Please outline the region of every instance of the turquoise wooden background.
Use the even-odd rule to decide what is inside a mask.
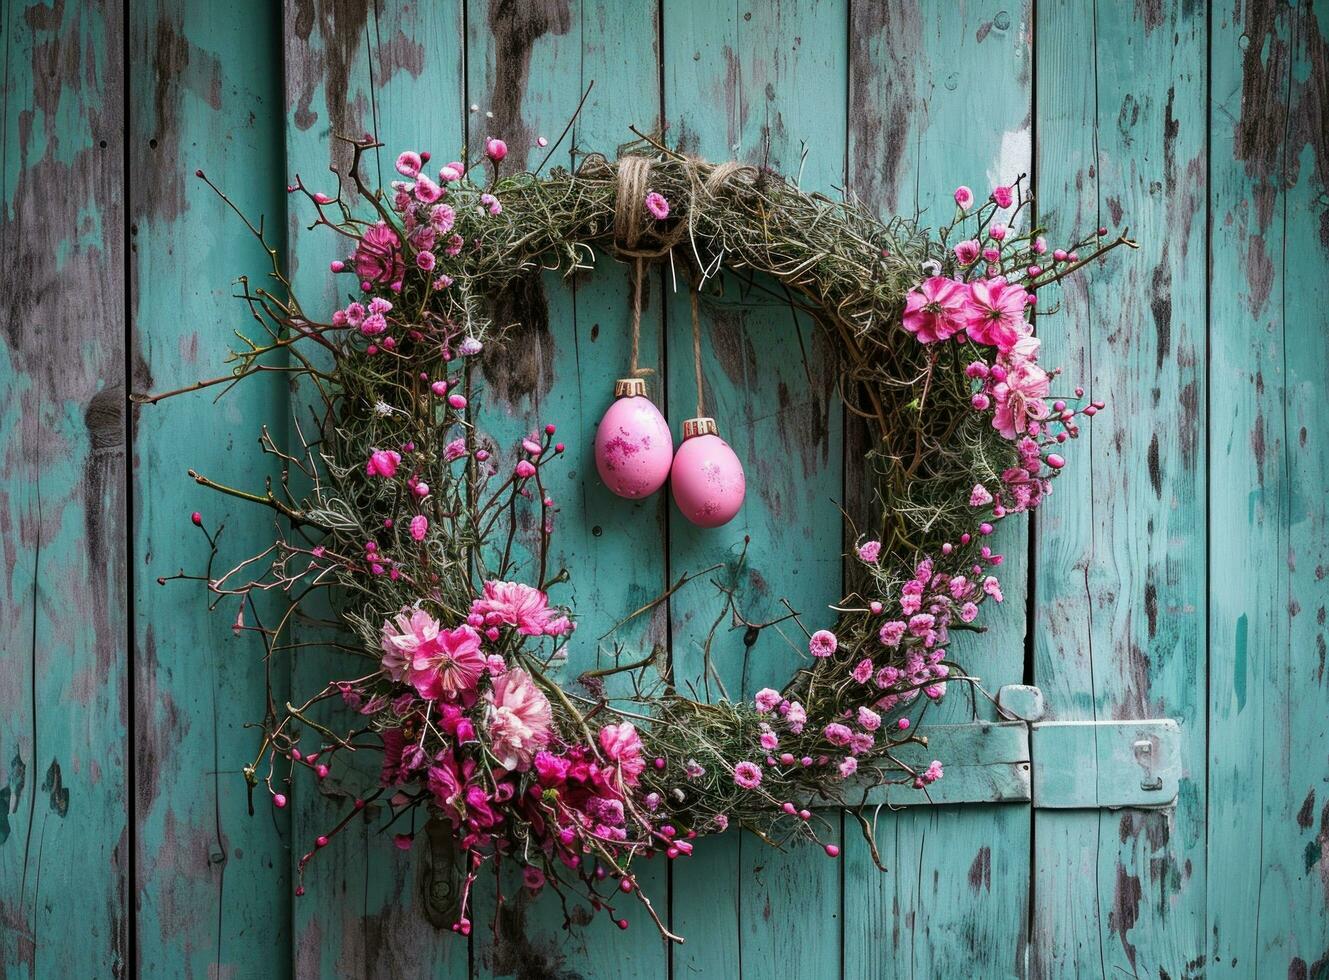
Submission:
[[[294,0],[283,9],[262,0],[11,0],[3,5],[3,334],[0,338],[0,553],[6,573],[0,615],[0,976],[301,976],[874,977],[979,976],[1324,977],[1329,972],[1329,709],[1326,662],[1329,317],[1323,297],[1329,248],[1329,7],[1325,2],[741,0],[727,4],[673,0]],[[202,166],[283,243],[309,305],[328,299],[328,241],[307,233],[280,191],[288,173],[327,181],[331,134],[374,130],[390,146],[428,146],[442,159],[465,138],[503,134],[519,159],[560,130],[589,82],[596,83],[572,136],[578,146],[613,150],[630,125],[658,127],[705,156],[767,162],[822,190],[848,189],[887,212],[945,213],[948,190],[1029,172],[1055,229],[1128,223],[1144,246],[1075,283],[1040,329],[1051,357],[1109,401],[1031,532],[1006,534],[1008,600],[996,629],[957,651],[989,685],[1037,683],[1058,720],[1171,717],[1182,723],[1184,778],[1175,810],[1044,810],[1016,804],[919,807],[881,816],[886,875],[875,872],[851,821],[840,862],[726,836],[655,876],[655,891],[687,945],[666,951],[645,922],[568,941],[544,905],[507,923],[502,944],[436,931],[420,913],[429,849],[402,855],[365,825],[320,856],[307,898],[292,903],[290,841],[308,838],[336,804],[301,789],[290,812],[248,814],[239,768],[254,744],[241,720],[259,716],[263,667],[199,594],[152,583],[198,557],[190,510],[227,522],[230,552],[265,540],[265,517],[198,493],[183,469],[253,484],[259,423],[289,438],[291,397],[279,377],[251,383],[215,407],[206,397],[127,412],[126,392],[185,384],[214,370],[240,317],[227,282],[263,270],[263,257],[190,173]],[[489,433],[505,444],[535,418],[560,422],[571,448],[560,527],[586,635],[751,534],[751,572],[735,583],[757,614],[785,595],[805,613],[837,596],[842,546],[834,500],[852,492],[858,434],[830,392],[830,357],[809,325],[735,286],[705,302],[710,400],[750,472],[751,501],[724,534],[691,534],[658,500],[631,506],[599,490],[585,448],[625,357],[626,277],[608,264],[570,287],[548,280],[513,298],[523,343],[489,369]],[[674,420],[691,404],[685,305],[656,277],[647,303],[646,346]],[[748,692],[786,674],[794,654],[775,629],[748,649],[732,634],[720,654],[729,688]],[[627,639],[668,643],[681,670],[696,669],[698,637],[717,608],[697,592]],[[297,659],[295,683],[331,668],[313,652]]]

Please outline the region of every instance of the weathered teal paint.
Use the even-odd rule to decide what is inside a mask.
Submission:
[[[135,773],[134,811],[137,845],[137,964],[145,975],[207,974],[210,969],[257,976],[290,945],[289,818],[257,794],[258,815],[250,818],[240,770],[258,751],[249,722],[263,715],[265,697],[262,646],[252,633],[238,637],[226,628],[240,612],[236,602],[224,602],[209,616],[207,596],[194,581],[156,585],[157,576],[197,570],[208,545],[189,517],[197,509],[211,532],[221,531],[216,571],[228,568],[272,542],[270,515],[199,488],[184,475],[189,466],[229,486],[252,486],[275,469],[256,460],[260,424],[283,440],[288,412],[286,381],[277,375],[255,380],[214,406],[217,388],[187,396],[187,401],[134,408],[134,495],[138,586],[135,592]],[[280,26],[265,16],[262,0],[230,5],[135,3],[130,21],[132,135],[130,144],[134,386],[138,390],[168,390],[226,373],[222,360],[235,342],[233,329],[253,336],[255,325],[232,283],[241,274],[264,286],[271,264],[258,243],[193,172],[201,168],[249,214],[263,217],[277,247],[282,245],[286,202],[280,183],[255,176],[279,173],[283,165],[280,79],[267,69],[280,54]],[[271,600],[258,605],[269,626],[281,608]]]
[[[0,251],[7,274],[0,341],[0,720],[0,789],[7,790],[8,837],[0,845],[0,976],[108,976],[128,969],[130,842],[127,613],[125,378],[123,154],[123,21],[120,3],[51,5],[8,1],[3,7],[4,85],[0,168]],[[77,932],[70,928],[74,908],[79,908]],[[99,224],[104,235],[84,234]]]
[[[793,0],[732,5],[481,0],[214,4],[65,2],[6,6],[2,240],[13,280],[0,347],[0,547],[7,575],[0,611],[0,975],[126,975],[131,933],[144,975],[689,976],[1319,976],[1329,968],[1329,713],[1326,709],[1327,508],[1325,242],[1329,14],[1322,3],[1046,0],[1008,5]],[[264,267],[243,231],[188,174],[202,166],[285,236],[305,302],[330,309],[330,238],[309,233],[278,194],[284,170],[324,186],[333,134],[375,130],[388,144],[374,164],[386,177],[398,146],[424,143],[440,158],[492,130],[525,156],[538,134],[555,139],[589,81],[596,81],[571,143],[611,151],[634,122],[702,152],[800,170],[807,186],[850,189],[883,211],[946,216],[949,190],[1033,169],[1045,219],[1057,229],[1127,222],[1145,246],[1077,281],[1038,326],[1050,356],[1108,400],[1030,536],[1005,535],[1007,602],[992,631],[955,651],[991,687],[1030,680],[1043,688],[1051,721],[1170,717],[1181,722],[1182,774],[1175,811],[1032,810],[1021,801],[1027,742],[974,744],[981,766],[951,767],[947,792],[1013,802],[919,807],[876,815],[886,874],[878,873],[850,821],[838,863],[811,849],[780,854],[734,835],[704,842],[690,861],[650,867],[652,892],[688,945],[666,951],[631,903],[629,934],[601,926],[569,940],[548,903],[505,921],[497,946],[488,937],[493,890],[481,894],[471,943],[424,918],[431,854],[422,833],[411,855],[390,848],[370,812],[313,863],[305,900],[290,900],[291,863],[371,773],[339,772],[325,797],[300,783],[288,821],[266,807],[249,819],[239,771],[254,743],[234,722],[259,692],[259,664],[198,597],[152,584],[197,554],[187,512],[228,519],[223,554],[263,538],[266,518],[197,494],[181,473],[190,464],[238,482],[251,477],[258,424],[284,427],[280,384],[248,383],[214,409],[208,395],[136,412],[133,475],[122,458],[125,387],[172,387],[212,371],[236,311],[223,277]],[[602,491],[584,453],[626,355],[628,278],[604,256],[593,273],[565,283],[548,276],[515,306],[527,344],[485,365],[482,425],[501,447],[548,419],[568,444],[557,537],[582,622],[569,672],[666,643],[679,673],[697,675],[706,586],[608,639],[608,625],[686,570],[734,556],[735,534],[752,535],[740,592],[756,618],[786,595],[811,624],[838,589],[841,530],[830,502],[843,493],[852,513],[861,433],[830,394],[828,358],[811,327],[728,276],[704,296],[707,402],[749,468],[751,498],[740,519],[719,535],[691,532],[664,499],[631,505]],[[659,269],[650,273],[642,335],[656,394],[676,424],[693,408],[687,299]],[[802,652],[789,623],[763,630],[751,651],[722,631],[719,671],[734,695],[783,677]],[[133,684],[125,637],[125,489],[136,521]],[[318,686],[337,661],[301,655],[293,687]],[[122,30],[131,52],[129,136],[119,110]],[[131,381],[124,377],[123,269],[132,290]],[[966,722],[971,706],[956,696],[929,721]]]

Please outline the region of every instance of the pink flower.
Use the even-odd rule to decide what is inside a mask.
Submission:
[[[968,186],[962,185],[957,187],[954,193],[954,199],[958,207],[965,209],[969,208],[972,204],[974,199],[972,190]]]
[[[523,868],[522,874],[523,884],[533,892],[537,892],[543,888],[546,882],[546,876],[542,870],[532,865],[528,865]]]
[[[426,250],[416,254],[416,264],[422,271],[429,272],[435,267],[436,257],[432,252]]]
[[[826,658],[834,654],[838,646],[838,640],[835,634],[827,630],[817,630],[812,635],[809,641],[809,651],[815,658]]]
[[[857,548],[857,554],[860,559],[866,563],[871,564],[876,563],[879,557],[881,549],[881,543],[875,540],[871,540],[864,543]]]
[[[934,783],[943,777],[943,768],[940,760],[933,760],[922,775],[922,777],[925,783]]]
[[[1006,439],[1014,439],[1018,434],[1027,432],[1029,420],[1039,421],[1047,417],[1048,409],[1044,399],[1049,394],[1050,381],[1046,372],[1034,362],[1023,358],[1017,358],[1006,368],[1006,377],[992,389],[996,405],[992,424]]]
[[[993,502],[993,495],[981,484],[976,484],[971,492],[968,504],[972,507],[985,507]]]
[[[791,702],[784,712],[785,721],[790,731],[795,734],[801,733],[807,721],[806,710],[800,702]]]
[[[386,478],[394,478],[401,461],[400,453],[390,450],[375,450],[371,455],[366,465],[366,474],[370,476],[380,476]]]
[[[781,699],[779,692],[770,688],[765,688],[758,691],[755,696],[755,702],[756,708],[759,713],[768,713],[774,709],[779,703]]]
[[[919,341],[926,344],[947,339],[963,328],[967,290],[964,284],[939,276],[932,276],[914,288],[908,295],[903,318],[904,328],[916,336]]]
[[[645,201],[645,205],[648,211],[656,220],[661,221],[665,220],[668,216],[670,212],[670,206],[666,198],[657,192],[651,191],[646,196]]]
[[[429,220],[430,226],[438,233],[445,234],[452,230],[455,220],[455,211],[450,205],[440,203],[435,205],[430,209]]]
[[[467,455],[465,440],[461,438],[458,438],[448,442],[444,449],[444,460],[447,462],[452,462]]]
[[[400,154],[396,161],[396,168],[399,173],[409,178],[415,178],[418,174],[422,165],[422,159],[419,153],[412,151],[405,151]]]
[[[549,609],[546,593],[522,583],[491,581],[484,583],[484,596],[473,601],[470,613],[482,616],[487,625],[506,624],[517,628],[522,635],[533,636],[543,635],[556,614]]]
[[[756,788],[762,783],[763,773],[761,767],[749,761],[743,761],[736,764],[734,768],[734,781],[739,787],[751,790]]]
[[[453,699],[472,691],[485,667],[485,659],[480,650],[480,637],[471,627],[464,625],[452,630],[439,630],[435,643],[416,649],[409,668],[409,681],[422,697],[430,700]]]
[[[508,148],[506,144],[502,139],[494,138],[489,138],[485,144],[485,151],[488,158],[495,163],[501,162],[506,156],[508,152]]]
[[[881,719],[880,715],[864,706],[860,706],[857,710],[857,719],[860,726],[867,731],[876,731],[879,727],[881,723]]]
[[[980,252],[980,245],[978,241],[973,239],[959,242],[954,248],[954,253],[958,262],[963,266],[968,266],[975,262],[979,256]]]
[[[983,591],[997,602],[1002,602],[1004,597],[998,579],[994,576],[987,576],[983,582]]]
[[[1000,242],[1004,241],[1008,233],[1008,229],[1006,225],[999,223],[994,223],[989,227],[988,234],[993,241]]]
[[[879,631],[879,639],[882,644],[889,647],[895,647],[899,645],[904,635],[907,625],[901,621],[891,621],[884,624]]]
[[[976,281],[970,284],[969,300],[965,315],[968,336],[976,343],[995,346],[1000,350],[1009,350],[1029,331],[1024,318],[1026,291],[1022,288],[999,279]]]
[[[852,677],[858,684],[866,684],[873,675],[873,664],[870,658],[863,658],[855,667],[852,672]]]
[[[622,775],[624,783],[629,787],[635,785],[646,765],[646,761],[642,756],[643,745],[634,726],[628,722],[615,725],[607,725],[601,728],[598,735],[602,750],[607,758],[617,766]]]
[[[992,190],[991,199],[1001,208],[1007,208],[1012,205],[1014,198],[1012,188],[1005,185],[999,185]]]
[[[552,721],[552,710],[549,701],[523,669],[513,668],[496,679],[489,694],[486,722],[492,753],[505,768],[515,771],[530,769],[535,753],[548,746]]]
[[[521,479],[526,479],[535,475],[536,471],[535,467],[530,461],[523,459],[518,462],[515,468],[516,476]]]
[[[399,683],[405,680],[411,664],[421,650],[431,650],[436,643],[440,629],[439,622],[422,609],[415,608],[401,611],[393,620],[384,621],[381,644],[383,652],[382,666],[392,680]]]
[[[428,519],[423,515],[415,515],[412,519],[409,526],[410,533],[413,540],[419,542],[423,541],[427,533],[429,525]]]
[[[823,736],[830,744],[838,746],[847,745],[851,740],[853,733],[848,727],[842,724],[833,722],[825,726],[823,730]]]
[[[359,280],[373,284],[388,284],[400,279],[404,271],[404,261],[401,254],[401,243],[397,234],[382,220],[364,231],[352,258]]]
[[[838,770],[841,776],[846,779],[851,777],[857,772],[858,764],[857,759],[852,756],[847,756],[838,764]]]

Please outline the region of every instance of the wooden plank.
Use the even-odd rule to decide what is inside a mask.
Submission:
[[[1328,444],[1324,395],[1329,386],[1329,316],[1320,297],[1329,255],[1324,219],[1329,151],[1325,141],[1326,94],[1329,90],[1329,11],[1323,3],[1290,5],[1219,3],[1212,9],[1211,203],[1211,368],[1215,392],[1211,437],[1209,585],[1210,689],[1208,916],[1205,934],[1208,976],[1322,977],[1329,968],[1329,722],[1326,712],[1326,570],[1329,566]]]
[[[459,0],[424,5],[395,0],[373,4],[308,0],[286,7],[284,25],[287,121],[287,168],[321,189],[333,179],[326,171],[331,162],[346,167],[351,154],[332,137],[373,132],[387,145],[372,162],[377,180],[389,181],[398,149],[423,143],[441,160],[460,152],[464,129],[462,7]],[[469,945],[445,927],[434,927],[421,911],[430,867],[422,835],[410,854],[394,850],[390,838],[378,832],[383,810],[372,807],[309,866],[305,896],[294,906],[292,959],[295,976],[396,976],[415,971],[424,962],[440,977],[469,974]],[[307,232],[305,212],[292,210],[289,220],[289,251],[297,291],[306,307],[329,316],[336,299],[336,285],[326,266],[343,248],[332,235]],[[293,861],[347,809],[350,795],[321,796],[308,782],[300,782],[293,795]],[[348,661],[333,654],[302,654],[292,670],[292,694],[317,689],[349,668]],[[353,772],[344,775],[348,795],[356,782],[377,781],[377,773]]]
[[[1205,573],[1204,414],[1206,21],[1204,8],[1180,1],[1131,6],[1057,0],[1038,4],[1037,188],[1044,221],[1060,234],[1128,224],[1142,248],[1076,278],[1062,291],[1062,311],[1039,319],[1045,363],[1065,365],[1067,382],[1078,378],[1109,407],[1088,426],[1058,491],[1036,519],[1037,576],[1034,681],[1044,690],[1049,721],[1170,717],[1181,723],[1183,780],[1176,812],[1036,811],[1034,905],[1030,969],[1035,976],[1191,974],[1204,949],[1205,665],[1203,657]]]
[[[0,976],[124,976],[132,969],[128,951],[130,841],[128,832],[126,549],[121,530],[126,516],[123,149],[123,7],[114,0],[100,4],[5,3],[3,10],[3,150],[0,160],[0,241],[11,287],[4,292],[0,359],[0,565],[6,572],[0,603],[0,892]]]
[[[522,437],[551,421],[568,448],[565,456],[547,466],[546,485],[555,503],[552,568],[567,567],[572,580],[552,593],[555,600],[573,605],[579,627],[559,680],[571,688],[583,671],[639,660],[666,639],[664,607],[608,635],[618,621],[666,591],[663,493],[637,502],[614,497],[600,481],[592,456],[596,429],[612,398],[614,378],[628,375],[631,293],[626,266],[598,254],[595,271],[568,281],[553,273],[535,279],[501,307],[503,322],[515,323],[502,352],[486,359],[477,421],[506,459]],[[494,134],[510,145],[505,168],[536,167],[551,151],[536,144],[541,135],[553,144],[573,114],[586,87],[594,84],[566,142],[555,150],[548,166],[572,166],[572,149],[607,153],[633,137],[627,126],[656,127],[660,100],[656,5],[648,0],[580,5],[554,1],[521,7],[494,1],[469,7],[467,57],[471,102],[479,108],[467,117],[472,145]],[[487,879],[477,893],[476,973],[482,975],[534,974],[657,978],[668,971],[668,953],[634,900],[618,898],[616,915],[629,918],[629,931],[620,933],[606,913],[595,914],[586,903],[570,902],[573,916],[588,919],[585,926],[566,933],[561,903],[550,893],[528,903],[513,867],[505,891],[508,902],[496,941],[490,934],[494,885]],[[663,362],[658,272],[646,283],[641,340],[642,365],[659,369]],[[662,860],[636,867],[640,883],[659,909],[668,909],[668,870]],[[540,524],[532,517],[518,536],[525,557],[534,555]],[[529,561],[515,576],[530,581],[537,574]],[[627,677],[608,682],[610,694],[625,689]],[[660,384],[652,377],[650,389],[663,407]]]
[[[272,975],[273,965],[284,968],[289,939],[288,819],[259,793],[253,818],[241,769],[258,748],[251,724],[265,711],[263,647],[251,634],[236,638],[229,629],[239,606],[225,602],[210,616],[207,595],[197,581],[156,585],[157,576],[200,572],[207,559],[207,541],[189,522],[190,511],[200,511],[210,533],[225,525],[218,562],[229,566],[269,545],[274,530],[268,512],[201,490],[184,472],[188,466],[230,485],[257,485],[256,440],[265,422],[280,439],[287,414],[286,384],[277,377],[252,379],[216,403],[210,391],[135,410],[135,567],[142,580],[135,592],[135,717],[138,965],[145,973]],[[281,79],[271,68],[279,46],[280,19],[258,0],[222,7],[199,1],[187,3],[143,3],[131,11],[131,184],[134,384],[137,390],[169,390],[221,373],[234,328],[247,329],[248,311],[232,297],[231,279],[244,273],[261,283],[268,259],[243,225],[192,173],[201,167],[253,217],[263,215],[281,242],[285,204],[280,182],[283,148]]]
[[[1032,39],[1031,4],[1026,1],[996,10],[965,4],[854,4],[849,66],[851,101],[849,156],[851,190],[887,215],[920,213],[926,225],[947,221],[953,212],[952,191],[963,183],[982,196],[991,185],[1009,181],[1030,168]],[[866,844],[851,822],[845,848],[845,975],[870,977],[1022,974],[1027,941],[1029,811],[1022,806],[943,808],[917,806],[896,814],[877,814],[876,832],[888,873],[877,871]],[[991,691],[1024,679],[1028,535],[1024,521],[1011,521],[1000,527],[993,544],[1009,557],[1001,575],[1006,602],[984,615],[990,630],[978,641],[957,640],[953,655]],[[939,710],[929,710],[928,724],[966,721],[974,709],[966,691],[954,689]],[[969,758],[964,751],[936,751],[948,774],[931,791],[952,794],[946,783],[965,774],[954,765]],[[862,483],[861,457],[867,447],[860,434],[846,455],[848,487]],[[891,940],[883,956],[881,937],[888,934]]]
[[[841,408],[835,390],[833,349],[809,321],[729,276],[706,290],[702,305],[706,407],[746,467],[748,499],[738,517],[719,530],[700,531],[670,510],[670,575],[727,561],[740,607],[752,623],[780,617],[785,597],[813,629],[831,622],[826,607],[840,591]],[[846,94],[844,68],[848,3],[785,0],[777,4],[664,5],[665,107],[669,138],[712,160],[735,158],[803,176],[804,186],[830,192],[844,185]],[[673,867],[673,922],[689,943],[673,952],[676,976],[764,976],[776,968],[792,976],[832,976],[840,972],[841,866],[812,846],[776,852],[752,837],[734,834],[700,842],[692,859]],[[791,621],[761,630],[751,644],[725,621],[711,652],[731,697],[749,697],[763,686],[781,686],[807,655],[805,637]],[[672,654],[677,682],[703,692],[701,643],[723,606],[714,588],[703,581],[681,592],[671,606]],[[684,294],[668,302],[669,402],[675,429],[695,408],[689,305]],[[822,831],[829,843],[840,840],[840,819],[836,814]],[[750,538],[744,568],[736,567],[745,534]],[[799,161],[803,141],[810,151],[805,166]]]

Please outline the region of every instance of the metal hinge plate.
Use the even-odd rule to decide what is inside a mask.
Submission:
[[[1039,809],[1162,808],[1175,805],[1181,776],[1180,726],[1172,719],[1117,721],[1043,721],[1044,695],[1036,686],[1010,685],[1000,689],[997,701],[1008,721],[931,726],[926,731],[927,744],[903,745],[896,755],[908,765],[921,769],[933,758],[943,760],[946,776],[923,793],[909,786],[860,784],[862,797],[853,789],[847,799],[895,806],[988,803],[1028,803]]]

